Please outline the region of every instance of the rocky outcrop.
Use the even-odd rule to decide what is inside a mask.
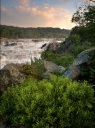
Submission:
[[[73,49],[75,46],[71,41],[70,37],[69,39],[68,37],[66,40],[60,43],[56,42],[51,43],[47,46],[46,51],[50,51],[54,53],[71,53]]]
[[[85,64],[90,64],[92,60],[95,64],[95,58],[94,57],[92,58],[91,59],[92,55],[91,57],[92,54],[95,55],[95,48],[91,48],[93,49],[89,49],[84,51],[80,53],[74,61],[73,63],[69,68],[64,74],[63,76],[65,76],[69,78],[70,79],[78,79],[78,78],[80,74],[80,65],[81,67]]]
[[[25,75],[20,72],[21,67],[22,69],[22,64],[14,64],[10,63],[12,64],[7,64],[4,68],[0,70],[0,80],[1,84],[0,85],[0,94],[2,94],[9,86],[18,84],[22,83],[25,79]]]
[[[47,46],[46,51],[50,51],[56,53],[58,48],[60,47],[60,43],[56,42],[52,42],[54,43],[51,43]]]

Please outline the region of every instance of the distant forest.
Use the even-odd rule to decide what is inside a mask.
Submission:
[[[29,28],[17,27],[11,26],[1,25],[0,28],[1,37],[4,38],[65,38],[70,34],[70,30],[57,28],[48,27],[44,27],[32,28],[33,27]]]

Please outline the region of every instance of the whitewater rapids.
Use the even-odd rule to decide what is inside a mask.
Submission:
[[[30,63],[32,58],[33,60],[36,56],[37,59],[41,58],[41,52],[46,49],[42,48],[44,49],[40,48],[45,44],[48,45],[50,43],[54,42],[54,39],[41,39],[37,40],[36,38],[36,40],[32,39],[20,39],[14,40],[10,39],[12,40],[1,40],[0,45],[0,69],[2,69],[6,64],[11,63]],[[60,39],[62,40],[57,40],[55,41],[59,43],[61,42],[65,39]]]

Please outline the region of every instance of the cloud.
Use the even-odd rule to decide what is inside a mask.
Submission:
[[[12,25],[16,26],[25,27],[56,27],[65,28],[69,29],[73,27],[74,25],[75,24],[71,23],[71,19],[72,15],[69,11],[63,8],[58,6],[52,7],[51,7],[48,5],[44,5],[43,7],[37,6],[30,7],[28,6],[23,6],[23,3],[22,5],[14,7],[15,8],[2,8],[1,14],[2,12],[1,18],[2,24]],[[24,4],[30,1],[27,0],[24,0],[23,2]],[[9,14],[7,14],[7,11],[8,9]],[[8,15],[11,14],[12,13],[12,15]],[[7,15],[7,16],[6,18],[6,13]],[[21,1],[23,0],[19,0]]]
[[[27,6],[29,5],[29,0],[19,0],[19,1],[22,5]]]
[[[6,15],[10,15],[13,16],[13,13],[10,11],[9,10],[7,7],[1,7],[1,11],[2,13],[0,14],[5,13]]]

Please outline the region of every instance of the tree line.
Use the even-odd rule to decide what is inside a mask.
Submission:
[[[0,28],[1,37],[4,38],[65,38],[70,34],[70,30],[57,28],[48,27],[44,27],[32,28],[33,27],[29,28],[17,27],[11,26],[1,25]]]

